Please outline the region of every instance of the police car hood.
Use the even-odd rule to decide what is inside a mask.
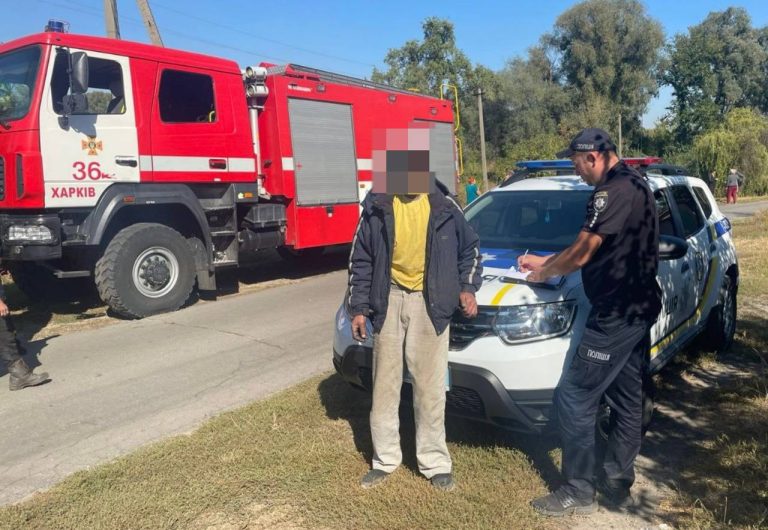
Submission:
[[[580,270],[563,277],[555,278],[544,284],[531,283],[514,277],[518,257],[526,252],[526,249],[498,249],[481,247],[483,270],[483,283],[480,289],[476,294],[477,304],[483,306],[508,306],[547,303],[561,301],[570,297],[571,292],[576,288],[580,288],[582,283]],[[553,252],[544,252],[528,249],[529,254],[547,256]]]

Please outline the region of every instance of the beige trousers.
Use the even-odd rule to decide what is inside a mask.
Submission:
[[[374,452],[372,467],[390,473],[400,465],[402,460],[399,432],[399,411],[404,359],[413,378],[413,400],[416,434],[416,449],[419,471],[428,478],[438,474],[451,472],[452,464],[445,440],[445,411],[446,391],[445,382],[449,333],[447,329],[441,334],[437,334],[427,313],[422,292],[410,292],[393,285],[391,290],[387,315],[381,332],[374,335],[373,372],[373,399],[370,421]]]

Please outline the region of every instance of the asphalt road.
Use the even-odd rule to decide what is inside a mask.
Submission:
[[[251,402],[332,368],[331,353],[334,314],[343,296],[346,279],[344,270],[303,279],[299,282],[196,305],[177,312],[136,321],[125,321],[99,329],[82,331],[31,343],[28,348],[54,379],[49,384],[11,393],[3,370],[0,387],[0,504],[18,501],[38,490],[48,488],[71,473],[109,460],[145,444],[178,433],[188,432],[213,415]]]
[[[722,212],[731,219],[734,219],[748,217],[758,212],[758,211],[768,209],[768,200],[759,200],[761,201],[743,202],[738,202],[735,204],[720,204],[719,207]]]

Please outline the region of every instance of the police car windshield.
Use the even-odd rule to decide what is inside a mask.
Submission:
[[[543,251],[559,251],[570,245],[576,237],[582,226],[586,211],[586,207],[591,191],[555,190],[553,191],[521,191],[489,193],[481,197],[468,208],[465,213],[467,219],[480,238],[481,246],[493,248],[524,249]]]

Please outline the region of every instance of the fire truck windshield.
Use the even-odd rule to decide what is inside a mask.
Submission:
[[[5,129],[9,128],[8,122],[22,118],[28,113],[30,106],[39,65],[41,52],[39,47],[35,46],[12,51],[0,55],[0,123]]]

